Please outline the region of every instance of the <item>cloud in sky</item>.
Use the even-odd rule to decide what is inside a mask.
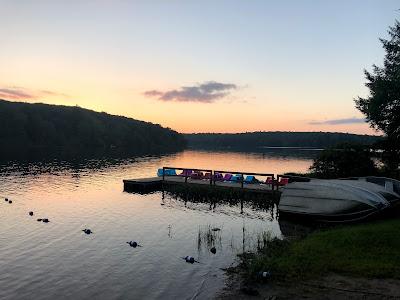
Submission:
[[[17,87],[0,87],[0,98],[4,99],[15,100],[29,100],[36,99],[47,96],[55,96],[68,97],[68,95],[61,93],[56,92],[47,90],[30,90],[25,88]]]
[[[15,88],[0,88],[0,97],[2,98],[19,100],[22,99],[32,99],[33,97],[33,95],[21,89]]]
[[[366,122],[365,118],[360,118],[352,117],[354,118],[335,119],[328,120],[322,121],[312,121],[307,124],[314,125],[333,125],[352,124],[357,124],[364,123]]]
[[[237,85],[230,83],[222,83],[213,81],[209,81],[203,83],[192,86],[184,86],[178,89],[164,91],[156,90],[151,90],[144,92],[144,95],[148,97],[152,97],[162,101],[169,101],[190,102],[211,103],[223,98],[231,94],[234,90],[239,89]]]

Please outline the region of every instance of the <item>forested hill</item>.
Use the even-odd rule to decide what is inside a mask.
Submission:
[[[77,107],[42,104],[32,104],[0,100],[0,144],[3,152],[7,150],[14,151],[13,149],[61,149],[65,150],[72,149],[78,152],[93,149],[102,149],[135,153],[174,151],[184,149],[185,141],[182,135],[172,130],[151,123],[89,110]]]
[[[372,144],[379,139],[379,137],[367,135],[361,135],[342,133],[316,132],[251,132],[249,133],[225,134],[202,133],[200,134],[186,134],[185,137],[188,142],[189,147],[194,148],[249,148],[272,147],[302,147],[325,148],[336,146],[337,144],[344,143],[354,143],[368,145]]]

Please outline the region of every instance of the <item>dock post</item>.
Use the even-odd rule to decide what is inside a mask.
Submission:
[[[242,173],[240,173],[241,177],[241,188],[245,187],[244,186],[244,174]]]
[[[272,186],[272,191],[274,191],[275,180],[275,176],[273,173],[272,177],[272,181],[271,188]]]
[[[210,185],[212,185],[213,178],[214,174],[214,171],[212,170],[210,170],[211,175],[210,178]]]
[[[162,177],[163,183],[165,179],[165,167],[163,167],[163,172]]]

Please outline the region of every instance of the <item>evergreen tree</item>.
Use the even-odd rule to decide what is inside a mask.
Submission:
[[[367,120],[374,129],[380,130],[385,134],[386,138],[380,145],[384,151],[383,159],[387,168],[393,171],[398,171],[400,160],[400,22],[396,21],[394,26],[389,28],[389,39],[380,39],[386,52],[382,68],[373,64],[372,73],[365,70],[365,74],[367,81],[366,85],[369,89],[370,93],[368,97],[364,98],[359,97],[355,100],[357,108],[366,116]]]

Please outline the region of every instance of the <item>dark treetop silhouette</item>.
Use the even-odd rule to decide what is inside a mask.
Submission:
[[[79,152],[97,148],[120,152],[145,153],[150,153],[182,150],[186,144],[182,135],[168,128],[164,128],[159,125],[120,116],[111,115],[103,112],[101,113],[78,107],[74,107],[42,104],[32,104],[0,100],[0,143],[2,152],[13,151],[17,149],[39,148],[44,150],[60,148],[64,150],[73,149]]]
[[[371,73],[365,70],[366,84],[371,94],[365,98],[358,97],[355,101],[358,109],[366,115],[368,121],[373,128],[380,130],[385,134],[385,138],[379,145],[384,151],[382,158],[387,168],[394,171],[399,171],[400,161],[400,22],[396,21],[394,26],[389,29],[389,34],[390,40],[380,39],[386,52],[382,67],[374,65]]]

